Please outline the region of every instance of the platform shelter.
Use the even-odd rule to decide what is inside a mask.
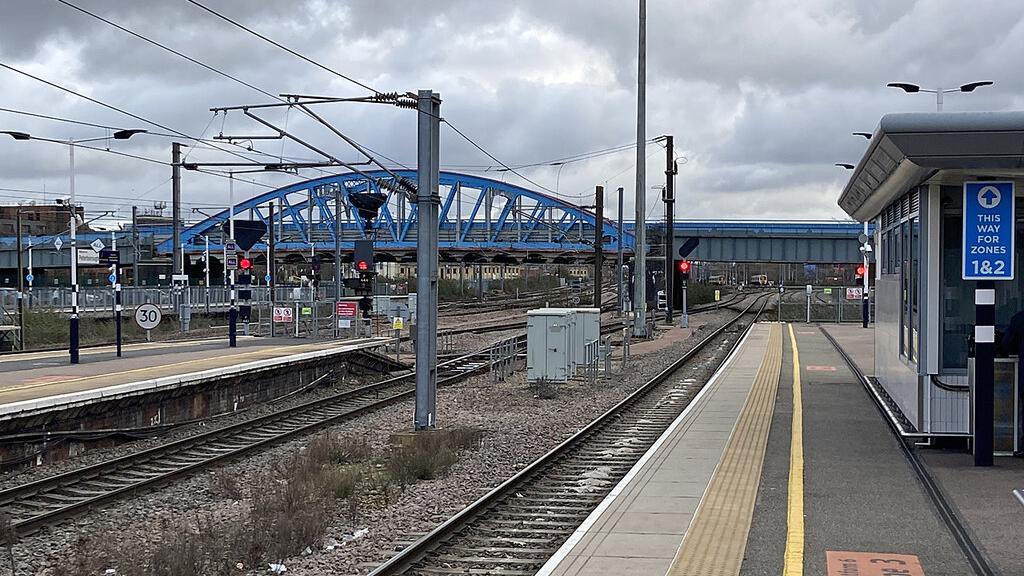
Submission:
[[[978,189],[986,183],[1004,182],[1003,207],[1012,211],[1012,199],[1024,190],[1024,111],[933,113],[903,113],[884,116],[840,197],[839,206],[856,220],[874,223],[876,321],[874,374],[907,434],[970,436],[972,428],[971,390],[975,328],[975,280],[966,280],[965,246],[979,239],[974,230],[965,236],[965,197],[970,211]],[[1009,278],[995,282],[996,349],[1006,352],[999,342],[1014,314],[1024,309],[1024,290],[1020,281],[1021,251],[1019,239],[1013,248],[1013,231],[1018,238],[1024,222],[1024,209],[1018,199],[1015,212],[1006,212],[1001,231],[1010,242],[1000,260]],[[1010,452],[1024,449],[1019,423],[1022,410],[1014,373],[1017,363],[1013,357],[996,362],[996,452]],[[982,202],[996,198],[990,191]]]

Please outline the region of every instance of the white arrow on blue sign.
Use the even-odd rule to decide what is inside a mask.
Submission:
[[[33,282],[34,278],[34,275],[32,274],[27,274],[25,278],[26,278],[26,281],[30,283]]]
[[[112,283],[116,282],[116,278],[117,279],[115,274],[110,274],[108,277],[108,281]]]
[[[269,283],[271,280],[271,276],[270,274],[266,274],[264,277],[264,280]]]
[[[1015,242],[1014,227],[1014,182],[965,182],[964,188],[962,279],[967,280],[1014,280],[1014,246]]]

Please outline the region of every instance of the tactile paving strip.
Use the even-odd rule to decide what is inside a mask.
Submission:
[[[717,469],[709,484],[702,501],[668,572],[668,576],[730,576],[739,575],[752,518],[781,371],[783,342],[781,324],[774,324],[770,330],[768,347],[745,404]]]

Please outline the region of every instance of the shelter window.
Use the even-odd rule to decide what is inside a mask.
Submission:
[[[948,373],[962,373],[966,371],[968,354],[968,339],[973,333],[975,317],[974,293],[976,282],[961,279],[961,268],[963,233],[963,188],[959,186],[942,186],[940,194],[941,202],[941,279],[940,294],[942,299],[941,328],[941,369]],[[996,332],[1005,332],[1010,318],[1024,307],[1024,291],[1019,281],[1009,282],[996,282]],[[1019,240],[1024,230],[1024,214],[1018,201],[1015,216],[1016,235]],[[1024,250],[1018,240],[1014,257],[1015,278],[1020,278],[1020,263]]]

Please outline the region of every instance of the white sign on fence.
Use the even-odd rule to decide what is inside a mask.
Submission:
[[[846,287],[846,300],[861,300],[863,297],[863,287]]]
[[[291,307],[279,307],[275,306],[273,309],[273,322],[278,323],[289,323],[293,321],[293,311]]]

